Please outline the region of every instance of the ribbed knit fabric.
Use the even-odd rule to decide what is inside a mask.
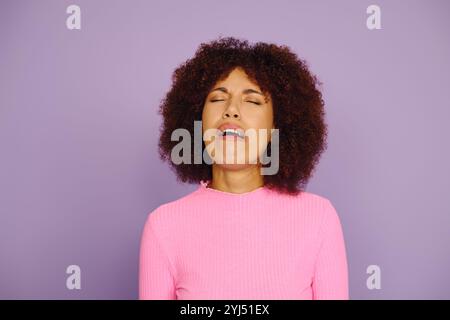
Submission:
[[[246,193],[236,194],[209,188],[203,180],[197,190],[177,200],[161,205],[148,215],[141,238],[139,269],[139,299],[169,299],[190,300],[203,299],[207,300],[224,299],[348,299],[348,275],[345,244],[339,216],[329,200],[313,193],[303,192],[296,196],[281,194],[264,186]]]

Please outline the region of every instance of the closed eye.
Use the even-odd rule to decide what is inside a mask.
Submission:
[[[210,102],[216,102],[225,101],[224,99],[211,99]],[[257,105],[261,105],[261,103],[256,101],[252,101],[248,100],[247,102]]]

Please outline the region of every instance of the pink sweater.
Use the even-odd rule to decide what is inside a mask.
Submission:
[[[148,215],[141,238],[139,273],[139,299],[177,299],[182,300],[249,299],[348,299],[348,276],[345,243],[338,214],[329,200],[316,194],[304,192],[296,196],[285,195],[264,187],[242,194],[229,193],[206,187],[206,183],[202,181],[197,190],[177,200],[161,205]]]

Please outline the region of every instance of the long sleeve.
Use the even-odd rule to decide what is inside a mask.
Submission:
[[[349,299],[348,286],[348,274],[346,252],[343,234],[339,217],[335,209],[329,200],[326,203],[325,215],[321,234],[322,242],[317,257],[312,287],[313,289],[313,299],[318,300],[345,300]]]
[[[153,220],[151,216],[154,213],[151,213],[148,218],[145,224],[141,239],[139,270],[139,300],[176,300],[174,280],[173,274],[171,270],[170,262],[161,245],[152,225]]]

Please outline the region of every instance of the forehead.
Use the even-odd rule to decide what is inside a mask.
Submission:
[[[232,69],[231,71],[224,79],[217,81],[216,86],[219,85],[240,86],[246,86],[250,88],[259,88],[258,84],[251,80],[243,69],[239,67]]]

